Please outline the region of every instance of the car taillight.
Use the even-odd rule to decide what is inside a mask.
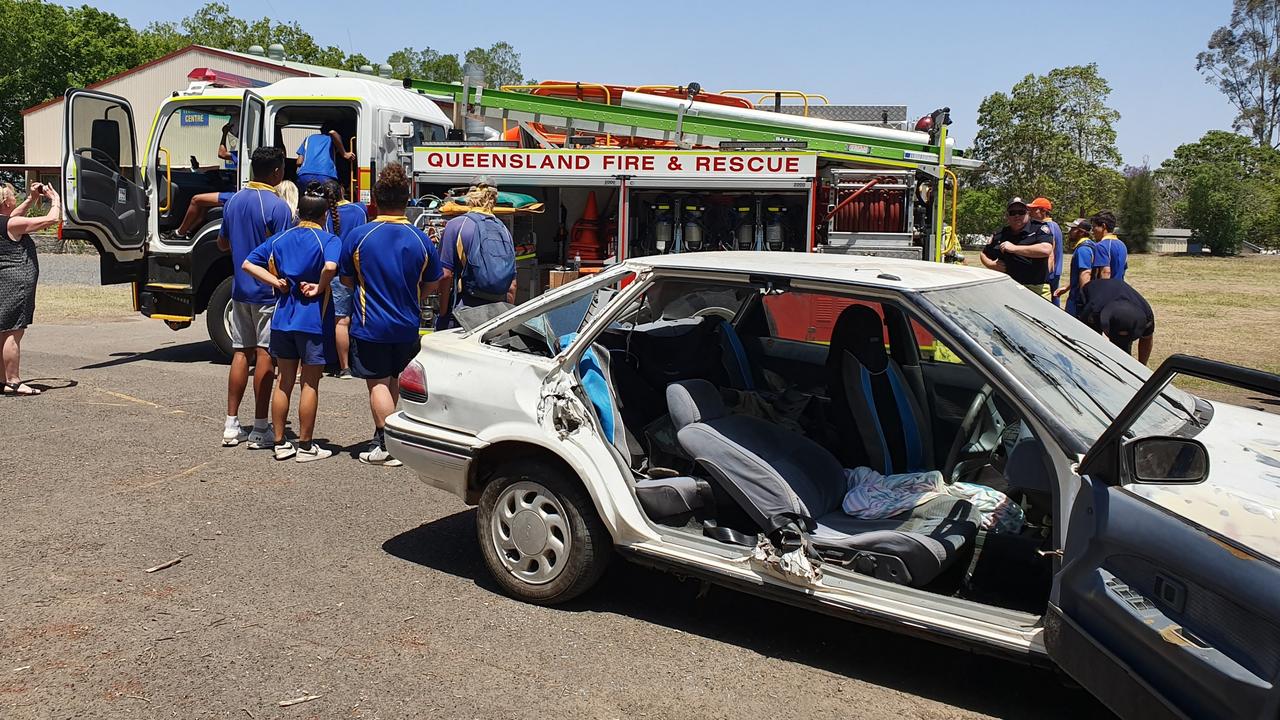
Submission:
[[[399,386],[401,397],[412,402],[423,403],[428,401],[424,368],[417,360],[411,362],[399,376]]]

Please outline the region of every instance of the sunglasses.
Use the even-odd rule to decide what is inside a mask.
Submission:
[[[1012,217],[1024,215],[1028,212],[1025,208],[1021,210],[1007,210],[1007,216]]]

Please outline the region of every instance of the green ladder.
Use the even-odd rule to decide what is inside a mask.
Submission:
[[[852,123],[849,131],[798,127],[748,119],[711,117],[701,114],[697,105],[690,112],[628,107],[591,101],[532,95],[528,93],[469,87],[451,83],[406,79],[403,87],[480,112],[486,118],[513,123],[543,123],[575,131],[637,137],[715,147],[721,142],[804,142],[806,149],[843,161],[910,168],[928,168],[936,175],[945,161],[941,152],[945,138],[945,126],[938,145],[860,134]]]

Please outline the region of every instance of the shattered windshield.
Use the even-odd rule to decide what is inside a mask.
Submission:
[[[1092,445],[1150,376],[1150,370],[1110,343],[1107,339],[1011,280],[923,292],[922,297],[960,325],[989,355],[1006,368],[1088,446]],[[1195,398],[1170,386],[1135,422],[1130,432],[1136,436],[1194,433],[1201,426],[1195,415]]]

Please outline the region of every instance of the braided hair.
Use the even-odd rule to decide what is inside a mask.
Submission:
[[[298,203],[298,211],[299,219],[319,224],[327,212],[332,223],[332,230],[336,235],[339,230],[339,219],[336,207],[336,202],[326,191],[322,183],[311,182]]]

